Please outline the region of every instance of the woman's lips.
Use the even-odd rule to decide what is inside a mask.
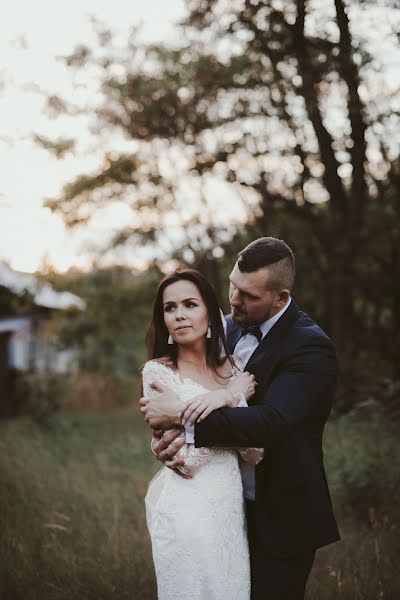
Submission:
[[[190,326],[183,326],[176,328],[175,332],[176,331],[183,331],[190,328]]]

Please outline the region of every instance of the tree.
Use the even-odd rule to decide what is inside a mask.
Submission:
[[[102,269],[93,269],[89,274],[73,271],[63,274],[49,273],[44,277],[54,285],[64,289],[66,285],[86,301],[86,311],[59,316],[57,325],[59,345],[64,348],[73,347],[77,350],[77,361],[81,370],[90,372],[112,373],[118,376],[133,375],[146,359],[145,334],[150,321],[154,290],[162,276],[157,268],[151,268],[145,273],[133,273],[127,268],[116,266]]]
[[[399,105],[386,77],[379,75],[383,58],[378,54],[370,55],[371,43],[383,38],[397,51],[398,39],[395,34],[400,18],[394,8],[380,8],[375,2],[349,4],[336,0],[314,5],[311,1],[191,0],[183,27],[186,38],[179,48],[137,46],[133,34],[124,56],[117,56],[109,31],[99,31],[100,46],[96,49],[81,47],[65,61],[71,68],[94,68],[101,85],[102,101],[96,106],[97,127],[122,132],[128,150],[105,152],[104,163],[96,174],[82,175],[65,187],[62,196],[48,203],[72,225],[88,218],[89,211],[119,198],[130,204],[136,222],[117,235],[114,242],[120,244],[145,240],[169,246],[170,255],[188,256],[187,249],[197,246],[195,254],[203,265],[216,264],[215,250],[225,249],[236,232],[204,214],[207,201],[204,192],[207,181],[220,181],[231,198],[240,198],[247,211],[247,235],[272,234],[284,237],[294,246],[300,267],[300,289],[322,319],[337,344],[344,386],[343,408],[350,406],[354,399],[352,388],[356,358],[361,356],[365,313],[376,312],[378,323],[386,310],[379,298],[364,300],[370,269],[374,274],[372,286],[378,286],[383,264],[397,265],[392,242],[371,251],[373,218],[383,219],[391,240],[398,240],[398,227],[385,216],[397,211],[393,197],[393,168],[399,153]],[[167,233],[172,211],[181,210],[180,230],[175,237]],[[390,10],[390,22],[383,27],[376,17]],[[185,202],[185,189],[193,199],[194,209]],[[390,321],[397,310],[397,299],[390,306]],[[318,285],[320,292],[312,302],[312,285]],[[208,214],[216,209],[208,200]]]

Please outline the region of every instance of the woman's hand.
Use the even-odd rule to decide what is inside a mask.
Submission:
[[[243,394],[243,395],[247,401],[250,398],[254,395],[257,383],[256,384],[255,376],[246,371],[244,372],[232,377],[229,381],[227,385],[228,390],[234,397],[237,395]]]
[[[205,418],[214,410],[227,406],[234,406],[232,395],[227,389],[220,389],[204,394],[199,395],[192,399],[186,406],[182,419],[182,425],[189,424],[202,421]]]
[[[188,403],[182,416],[182,425],[189,424],[202,421],[214,410],[224,407],[236,407],[239,402],[238,396],[243,395],[247,401],[255,392],[256,381],[254,375],[247,372],[244,372],[231,378],[225,388],[197,396]]]

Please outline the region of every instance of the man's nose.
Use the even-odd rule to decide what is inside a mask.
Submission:
[[[230,304],[233,305],[238,306],[241,304],[240,297],[238,290],[234,290],[230,298]]]

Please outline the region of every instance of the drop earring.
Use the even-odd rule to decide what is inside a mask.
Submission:
[[[206,334],[207,339],[211,339],[212,335],[211,334],[211,328],[209,324],[207,331],[207,336]]]
[[[169,335],[168,340],[168,345],[173,345],[174,342],[172,337],[173,336]]]

